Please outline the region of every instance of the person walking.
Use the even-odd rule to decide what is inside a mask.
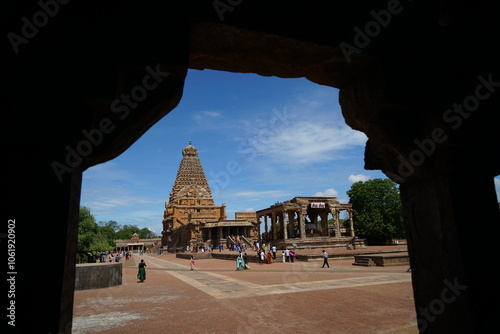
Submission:
[[[193,255],[191,255],[190,260],[190,269],[193,270],[195,269],[195,259]]]
[[[296,260],[296,254],[294,249],[291,249],[289,255],[290,253],[290,260],[293,264]]]
[[[236,270],[243,270],[245,266],[244,261],[243,255],[240,250],[238,257],[236,259]]]
[[[264,263],[265,255],[264,251],[262,250],[258,253],[259,255],[259,263],[262,265]]]
[[[273,258],[271,253],[269,250],[266,255],[266,263],[271,264],[273,262]]]
[[[322,267],[323,269],[325,265],[326,264],[329,269],[328,258],[328,254],[325,250],[321,251],[323,252],[323,257],[324,261]]]
[[[138,266],[138,273],[137,277],[141,283],[145,281],[143,280],[146,280],[146,272],[145,267],[146,269],[146,264],[144,260],[145,259],[141,259],[141,261]]]
[[[248,264],[249,261],[247,253],[244,253],[243,257],[244,263],[244,269],[250,269],[249,265]]]
[[[290,249],[289,251],[286,247],[285,252],[285,260],[286,262],[290,262]]]
[[[273,260],[276,260],[276,256],[277,248],[274,244],[271,249],[272,251]]]

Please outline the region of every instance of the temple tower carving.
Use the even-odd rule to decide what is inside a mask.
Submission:
[[[245,236],[252,240],[258,236],[258,228],[254,212],[252,221],[248,221],[246,216],[244,219],[226,220],[226,208],[225,204],[219,206],[215,205],[197,150],[190,141],[188,146],[182,149],[182,158],[169,198],[169,202],[165,203],[163,218],[162,245],[174,251],[187,248],[194,249],[195,247],[217,245],[230,235],[236,234]]]

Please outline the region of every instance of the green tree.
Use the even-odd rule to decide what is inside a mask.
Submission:
[[[98,230],[100,234],[106,238],[108,243],[112,246],[113,246],[114,248],[115,244],[114,240],[117,239],[117,231],[121,230],[120,229],[120,225],[115,221],[111,220],[106,222],[102,221],[98,222]]]
[[[134,225],[130,225],[124,224],[126,225],[122,225],[116,234],[117,239],[131,239],[133,234],[135,233],[139,234],[139,232],[140,230],[138,226]]]
[[[349,202],[353,205],[353,215],[355,231],[358,236],[363,237],[375,242],[381,242],[388,239],[405,237],[405,232],[402,215],[402,208],[400,198],[399,191],[395,183],[389,179],[374,179],[363,182],[361,181],[353,184],[347,194],[350,198]]]
[[[139,230],[138,234],[140,239],[152,238],[156,237],[156,233],[148,228],[143,228]]]
[[[81,207],[79,216],[78,239],[77,243],[78,261],[80,262],[85,261],[91,256],[96,256],[99,252],[113,250],[115,245],[110,245],[106,237],[99,232],[99,227],[95,221],[95,218],[92,214],[90,209],[86,207]]]

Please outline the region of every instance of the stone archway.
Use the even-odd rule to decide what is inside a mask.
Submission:
[[[140,7],[89,2],[80,4],[53,2],[59,10],[46,14],[47,8],[32,0],[32,7],[9,7],[9,21],[4,25],[5,77],[3,108],[5,166],[4,185],[7,200],[4,221],[14,221],[16,239],[43,234],[50,227],[54,240],[44,252],[50,254],[50,262],[32,261],[32,252],[19,245],[16,257],[17,321],[23,329],[40,332],[70,332],[74,283],[74,266],[81,174],[86,168],[111,159],[123,152],[153,124],[175,107],[180,100],[187,68],[203,68],[289,77],[303,76],[316,83],[340,88],[340,102],[347,124],[369,136],[364,161],[366,169],[379,169],[400,184],[409,241],[416,310],[421,330],[431,333],[454,332],[484,332],[496,327],[496,315],[499,311],[496,278],[477,260],[496,252],[494,240],[470,238],[471,225],[480,224],[489,235],[498,236],[500,218],[492,178],[500,173],[498,122],[500,74],[498,67],[499,52],[491,42],[497,38],[495,8],[486,4],[419,1],[344,2],[332,4],[310,3],[306,4],[232,1],[225,12],[214,8],[211,1],[190,7],[180,2]],[[33,314],[45,319],[43,323],[22,320]],[[42,275],[48,265],[52,275]],[[39,223],[46,216],[49,223]]]

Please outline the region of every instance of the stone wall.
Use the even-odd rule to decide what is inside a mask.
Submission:
[[[122,284],[122,263],[94,263],[90,264],[76,264],[75,285],[75,290],[82,290],[102,288],[120,285]]]

